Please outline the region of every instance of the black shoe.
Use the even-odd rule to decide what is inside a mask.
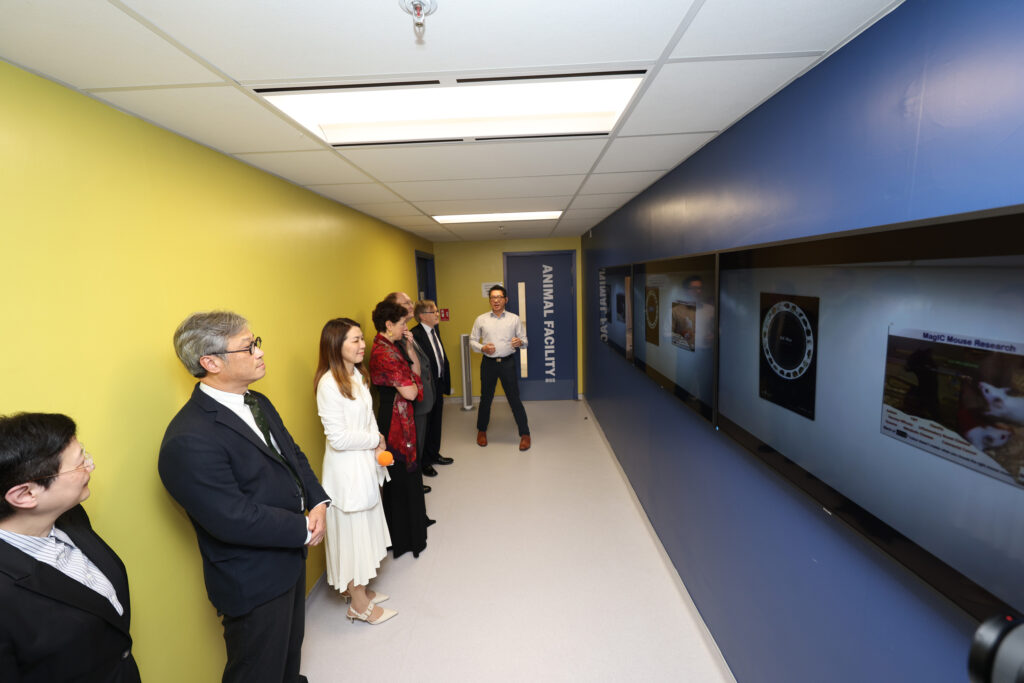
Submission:
[[[428,464],[423,466],[422,471],[424,476],[432,477],[437,476],[437,472],[435,468],[431,465]]]
[[[442,465],[448,465],[453,463],[454,459],[450,457],[441,456],[439,455],[436,460],[435,464]]]
[[[423,485],[423,492],[424,494],[429,493],[431,492],[432,488],[428,485]]]
[[[428,527],[436,523],[436,520],[432,519],[428,517],[426,520],[426,522],[425,526]]]

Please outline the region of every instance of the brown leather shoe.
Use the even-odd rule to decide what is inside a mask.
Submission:
[[[531,438],[529,434],[522,436],[520,441],[519,448],[520,451],[524,451],[528,450],[531,446]]]
[[[488,443],[485,431],[478,431],[477,437],[476,441],[479,446],[484,447],[488,445]]]

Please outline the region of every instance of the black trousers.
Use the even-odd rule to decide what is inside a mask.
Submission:
[[[481,381],[481,394],[477,425],[478,431],[486,431],[489,422],[491,406],[497,381],[500,381],[516,422],[520,436],[530,434],[526,413],[519,396],[518,385],[516,374],[515,353],[504,358],[494,358],[483,356],[480,367]]]
[[[222,620],[227,651],[227,661],[223,676],[223,683],[303,683],[307,679],[299,674],[302,644],[304,635],[305,571],[298,582],[285,593],[241,616],[235,617],[223,616]]]
[[[434,406],[426,416],[426,435],[423,456],[423,464],[437,464],[440,453],[441,435],[444,400],[443,394],[437,394]]]

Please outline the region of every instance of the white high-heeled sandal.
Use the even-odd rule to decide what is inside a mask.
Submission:
[[[384,622],[396,615],[398,611],[385,608],[381,608],[382,612],[380,616],[375,620],[369,619],[374,607],[374,603],[370,603],[366,610],[362,613],[355,613],[350,606],[348,610],[346,616],[351,623],[354,623],[356,619],[372,625],[376,625]]]

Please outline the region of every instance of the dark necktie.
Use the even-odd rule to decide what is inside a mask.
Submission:
[[[443,376],[444,366],[444,355],[439,339],[436,326],[431,331],[431,339],[438,362],[438,377]]]
[[[256,396],[250,392],[245,392],[243,401],[249,408],[257,425],[264,437],[268,447],[280,460],[286,467],[294,480],[300,495],[300,509],[305,510],[305,491],[300,478],[292,466],[275,447],[271,438],[268,420],[264,414]]]

